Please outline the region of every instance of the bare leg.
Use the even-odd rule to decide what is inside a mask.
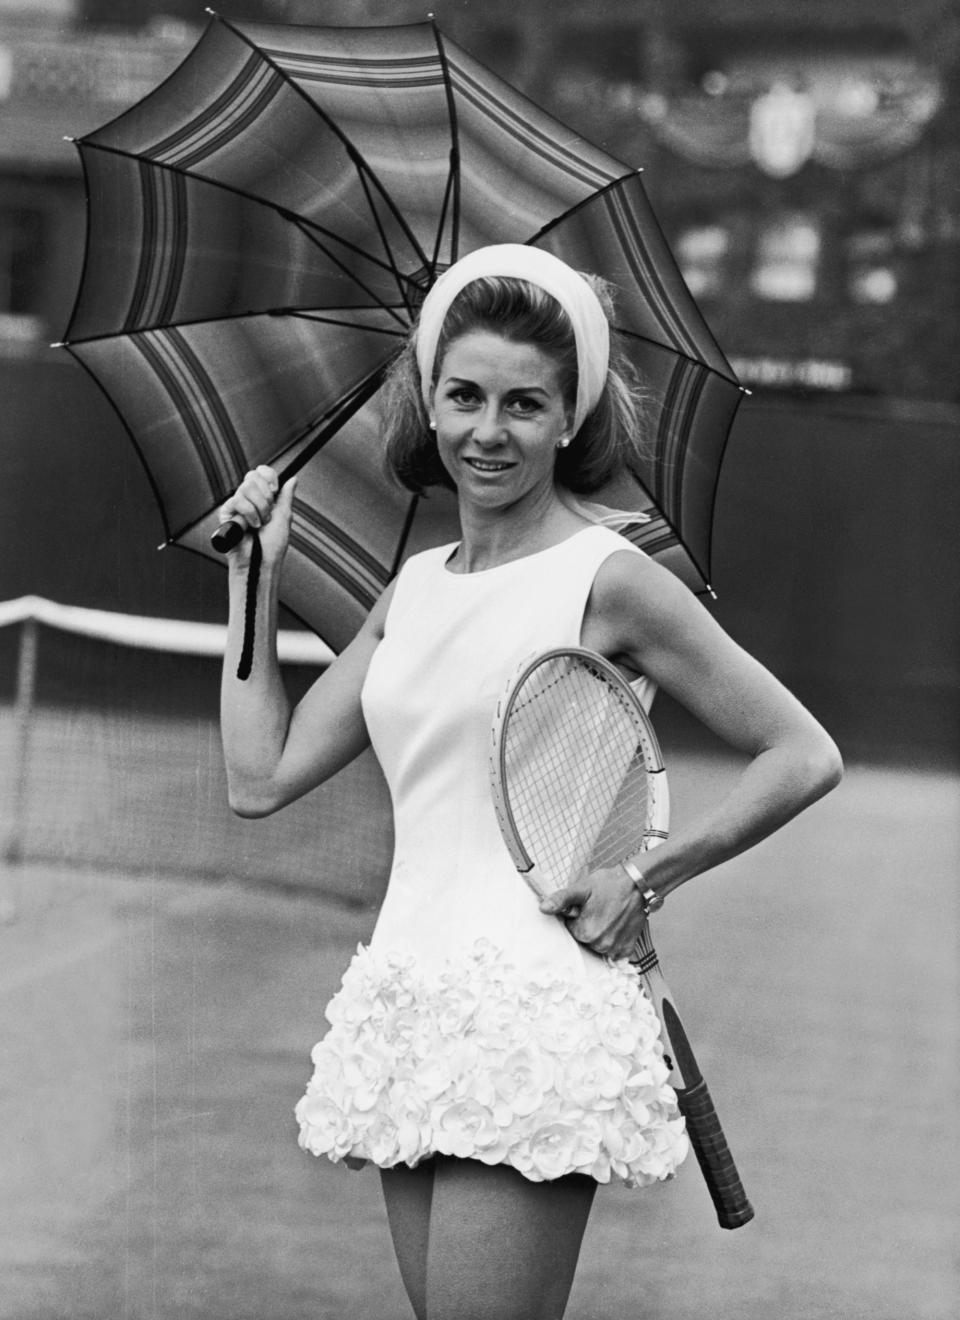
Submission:
[[[404,1165],[380,1171],[387,1216],[403,1283],[418,1320],[426,1320],[427,1253],[429,1241],[431,1208],[436,1160],[428,1160],[412,1170]]]
[[[596,1186],[593,1180],[577,1174],[548,1183],[533,1183],[508,1166],[487,1166],[477,1161],[442,1158],[436,1161],[431,1211],[426,1293],[428,1320],[561,1320],[568,1298]]]

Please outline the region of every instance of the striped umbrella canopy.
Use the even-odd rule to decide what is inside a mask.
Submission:
[[[597,498],[653,515],[626,533],[700,592],[708,588],[711,521],[720,460],[742,391],[686,287],[647,200],[638,172],[583,140],[473,59],[429,22],[399,27],[338,28],[233,24],[215,16],[183,63],[146,99],[78,142],[89,206],[85,262],[65,345],[107,393],[141,455],[160,505],[167,541],[208,555],[218,507],[250,467],[269,462],[287,476],[302,467],[283,589],[285,603],[337,651],[348,642],[406,554],[458,536],[454,498],[440,491],[418,500],[392,483],[381,466],[377,391],[433,280],[458,257],[487,243],[524,242],[546,248],[578,269],[600,273],[619,290],[616,326],[650,396],[648,457],[639,483],[626,476]]]

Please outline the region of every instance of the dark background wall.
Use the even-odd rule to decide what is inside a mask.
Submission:
[[[948,409],[910,405],[753,397],[744,402],[730,439],[719,488],[715,524],[713,576],[719,599],[711,607],[725,627],[812,704],[854,754],[950,755],[957,745],[960,710],[960,594],[957,590],[960,453],[955,419]],[[80,369],[66,358],[0,369],[6,429],[4,475],[0,488],[0,524],[5,528],[0,568],[0,600],[34,592],[64,602],[143,614],[215,621],[224,618],[222,574],[216,565],[180,549],[156,550],[164,532],[140,463],[108,404]],[[153,656],[105,658],[102,646],[51,637],[45,643],[44,690],[49,696],[77,696],[77,686],[115,696],[118,682],[136,689],[142,700],[186,706],[215,700],[212,666]],[[0,633],[6,690],[11,683],[13,639]]]

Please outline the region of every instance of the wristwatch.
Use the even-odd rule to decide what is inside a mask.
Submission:
[[[662,907],[664,902],[664,896],[652,888],[641,871],[629,859],[619,863],[643,899],[643,916],[647,918]]]

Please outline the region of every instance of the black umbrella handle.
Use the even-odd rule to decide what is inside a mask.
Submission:
[[[229,519],[219,525],[211,537],[210,542],[214,550],[224,555],[236,547],[243,538],[247,529],[244,523],[237,519]]]
[[[245,599],[244,631],[242,648],[237,670],[237,678],[242,681],[248,680],[252,667],[256,628],[257,599],[262,555],[262,549],[258,532],[251,528],[251,552],[247,572]]]
[[[251,672],[254,646],[257,596],[262,558],[262,549],[257,529],[247,527],[242,520],[234,518],[222,522],[210,538],[211,547],[223,555],[236,547],[249,530],[251,538],[251,550],[246,582],[243,643],[237,671],[237,679],[246,680]]]

